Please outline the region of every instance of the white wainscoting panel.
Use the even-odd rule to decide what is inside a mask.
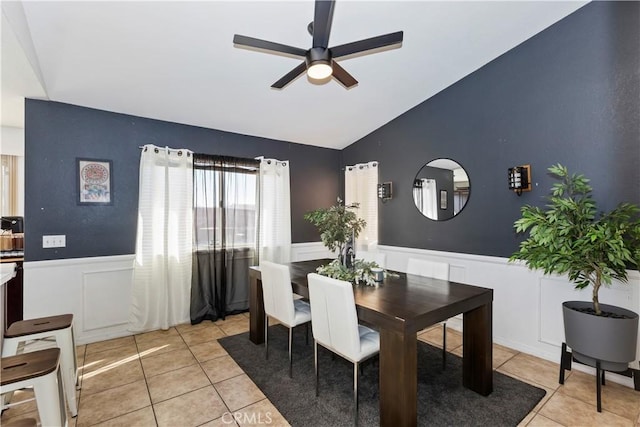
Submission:
[[[129,255],[82,258],[29,262],[24,262],[24,318],[31,318],[70,313],[74,314],[74,327],[77,343],[82,344],[124,336],[132,334],[126,329],[131,292],[134,255]]]
[[[549,276],[544,276],[539,279],[539,287],[540,291],[539,302],[540,307],[539,326],[539,338],[541,342],[560,347],[564,339],[563,319],[561,302],[569,300],[585,300],[584,291],[575,291],[572,285],[565,279],[561,277]]]
[[[126,325],[128,321],[131,298],[132,268],[118,268],[118,269],[83,272],[83,331],[91,331],[115,326]],[[122,304],[105,304],[105,301],[117,301],[121,299]]]
[[[509,263],[507,258],[444,252],[380,245],[377,249],[387,255],[387,269],[405,272],[408,258],[419,258],[447,262],[451,265],[450,280],[490,288],[494,290],[493,313],[493,338],[496,343],[558,363],[561,343],[564,339],[564,330],[562,318],[562,302],[569,300],[591,300],[590,290],[576,291],[573,284],[565,277],[555,276],[544,276],[542,272],[530,270],[520,263]],[[636,271],[629,271],[629,284],[615,283],[611,286],[600,290],[600,302],[620,306],[640,313],[640,274]],[[632,379],[610,373],[611,380],[632,387]],[[462,322],[455,318],[446,323],[450,327],[461,330]],[[583,365],[574,364],[574,368],[581,371],[593,373],[592,369]],[[631,365],[638,369],[638,360]],[[640,336],[637,354],[640,354]]]
[[[421,258],[447,262],[451,265],[451,280],[493,289],[493,338],[496,343],[558,363],[561,343],[564,338],[561,305],[565,300],[590,300],[590,290],[576,292],[567,277],[545,276],[540,272],[529,270],[521,263],[509,263],[506,258],[434,251],[379,245],[378,250],[387,255],[387,269],[405,272],[408,258]],[[113,338],[131,334],[126,330],[132,280],[133,255],[32,262],[24,262],[24,312],[26,318],[68,313],[74,313],[78,343],[85,343]],[[640,313],[640,274],[636,271],[629,271],[629,284],[617,283],[600,291],[600,302],[620,306]],[[321,242],[292,244],[292,261],[299,261],[335,257]],[[612,374],[607,378],[631,387],[632,379]],[[461,329],[463,324],[458,317],[448,322],[449,327]],[[584,365],[574,364],[575,369],[587,372],[594,371]],[[631,365],[638,369],[638,360]]]
[[[336,254],[330,251],[320,242],[307,242],[305,243],[293,243],[291,249],[291,256],[292,262],[295,262],[328,258],[336,258]]]
[[[466,283],[466,267],[463,265],[450,264],[450,280],[453,281],[461,283]]]

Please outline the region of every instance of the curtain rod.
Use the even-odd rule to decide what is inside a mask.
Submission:
[[[173,152],[177,152],[179,156],[181,156],[183,151],[185,151],[186,152],[188,157],[192,155],[192,151],[191,151],[187,149],[176,149],[168,147],[158,147],[152,144],[144,146],[140,146],[137,148],[145,150],[150,147],[154,147],[154,152],[157,153],[161,151],[159,150],[166,150],[170,153]]]
[[[254,159],[261,161],[260,162],[264,161],[268,164],[270,164],[273,162],[277,165],[279,164],[283,166],[287,166],[288,161],[286,160],[282,160],[266,158],[263,156],[259,156]]]
[[[373,167],[374,168],[378,166],[378,162],[376,161],[372,161],[372,162],[356,164],[357,165],[352,165],[346,166],[346,169],[351,171],[357,168],[360,169],[364,169],[369,167]]]

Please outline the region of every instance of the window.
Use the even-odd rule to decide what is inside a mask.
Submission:
[[[257,205],[257,175],[255,170],[247,170],[233,167],[221,169],[206,169],[194,164],[194,212],[195,240],[198,244],[198,249],[203,250],[215,248],[231,248],[254,247],[256,243]]]
[[[0,187],[1,191],[0,208],[0,215],[7,216],[16,215],[18,207],[17,204],[17,192],[18,188],[17,177],[17,157],[9,155],[0,155]]]

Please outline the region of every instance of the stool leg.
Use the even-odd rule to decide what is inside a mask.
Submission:
[[[49,374],[34,383],[34,392],[39,415],[42,426],[67,426],[66,417],[66,413],[60,408],[64,408],[64,391],[61,389],[60,372],[58,368],[56,371]],[[53,396],[58,396],[58,399],[54,399]]]
[[[60,369],[62,373],[63,382],[66,393],[66,398],[71,416],[76,417],[77,415],[76,389],[77,375],[77,371],[75,368],[77,365],[75,347],[73,340],[72,329],[71,327],[56,334],[57,344],[61,350],[60,357]]]
[[[73,346],[73,355],[74,365],[75,379],[75,383],[76,387],[80,388],[80,384],[79,379],[80,379],[77,361],[77,353],[75,337],[73,324],[72,323],[71,332],[71,338]]]
[[[66,410],[65,400],[65,392],[64,390],[62,373],[59,368],[56,376],[58,389],[59,403],[62,425],[68,427],[68,422]]]
[[[19,340],[12,338],[4,338],[2,345],[2,357],[12,356],[16,355],[18,350]],[[6,393],[2,394],[0,401],[3,407],[8,404],[9,404],[13,396],[13,391]]]
[[[2,347],[2,357],[6,357],[16,355],[18,347],[19,341],[13,338],[6,338],[3,340]]]

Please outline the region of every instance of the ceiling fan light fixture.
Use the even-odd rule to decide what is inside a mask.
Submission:
[[[326,79],[332,75],[333,71],[331,63],[331,55],[329,49],[318,47],[314,47],[309,50],[306,56],[307,74],[310,79],[317,80],[322,80]]]
[[[311,64],[307,69],[307,74],[309,78],[316,80],[322,80],[327,78],[332,75],[333,70],[329,62],[323,60],[319,60]]]

